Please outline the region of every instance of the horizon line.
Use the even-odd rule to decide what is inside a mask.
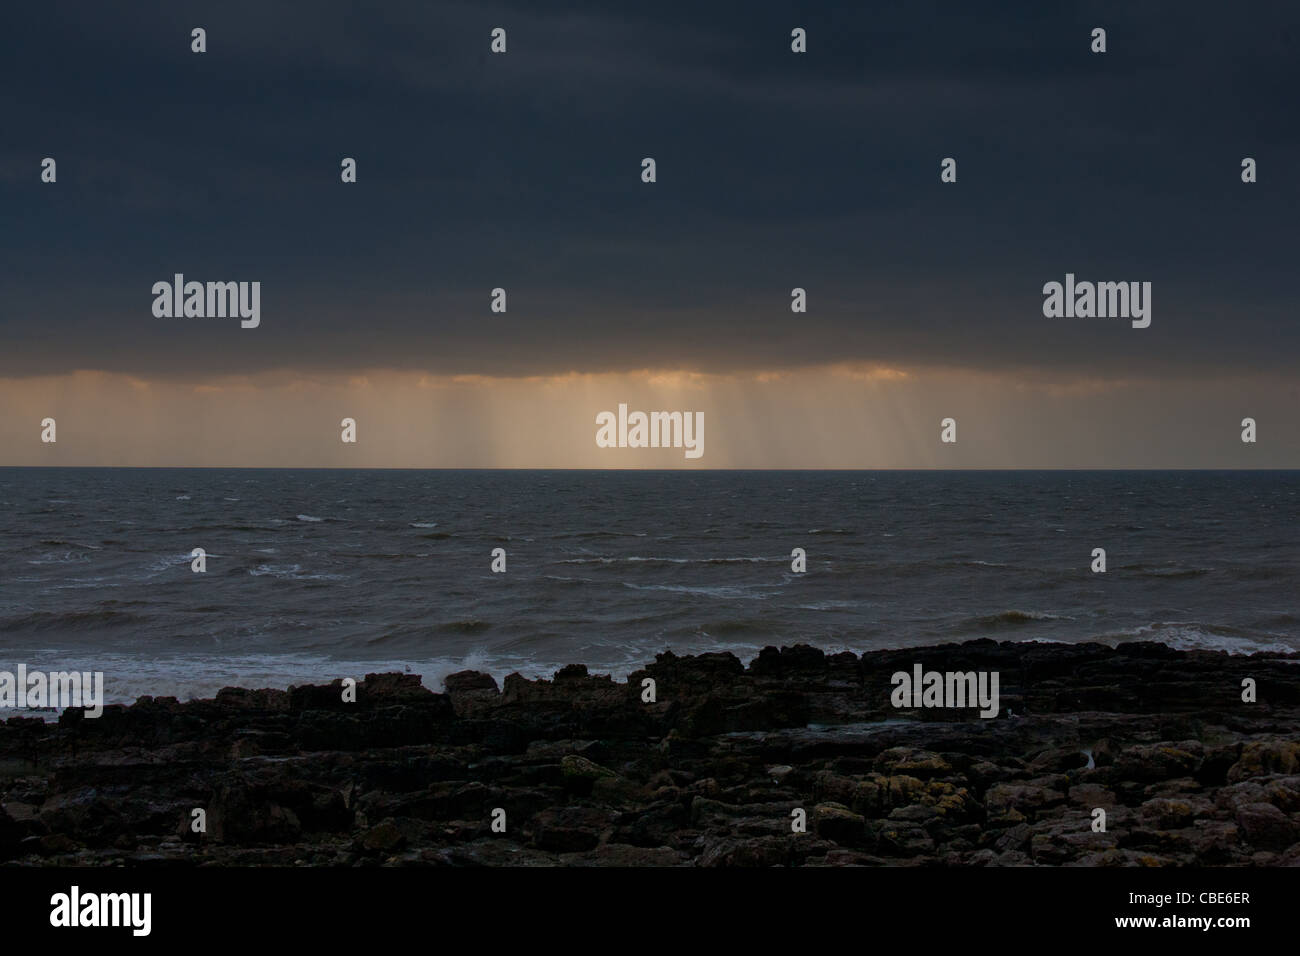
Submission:
[[[1300,472],[1300,467],[1255,468],[1226,466],[1179,467],[1133,466],[997,467],[944,468],[897,466],[868,467],[749,467],[713,468],[609,468],[542,466],[354,466],[156,465],[0,465],[0,470],[38,469],[53,470],[134,470],[289,471],[508,471],[669,473],[780,472],[946,472],[958,473],[979,472],[1240,472],[1253,473]]]

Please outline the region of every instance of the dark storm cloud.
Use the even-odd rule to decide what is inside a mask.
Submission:
[[[1292,4],[995,4],[986,15],[963,4],[864,5],[779,3],[551,4],[316,3],[306,8],[236,1],[116,12],[100,4],[23,5],[4,14],[0,195],[5,226],[0,243],[0,375],[32,375],[90,367],[154,376],[384,366],[464,373],[519,374],[674,366],[719,370],[847,360],[1140,375],[1292,370],[1299,348],[1292,275],[1300,161],[1294,105],[1300,18]],[[1153,326],[1138,332],[1121,320],[1043,318],[1041,286],[1070,270],[1083,279],[1152,281]],[[178,271],[195,280],[261,280],[263,323],[255,332],[221,319],[154,319],[150,286]],[[1260,183],[1242,185],[1238,165],[1246,154],[1260,160]],[[39,162],[47,154],[59,161],[59,183],[38,183]],[[810,314],[790,315],[789,289],[808,289]],[[509,30],[509,53],[488,54],[489,30]],[[808,28],[810,53],[789,53],[789,30]],[[508,289],[509,314],[488,313],[489,290]],[[1091,27],[1108,28],[1109,53],[1088,52]],[[958,184],[938,182],[941,157],[958,158]],[[338,182],[341,157],[357,157],[359,183]],[[190,27],[207,28],[209,53],[189,53]],[[658,160],[659,183],[639,182],[641,157]]]

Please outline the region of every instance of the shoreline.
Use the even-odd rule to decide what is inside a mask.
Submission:
[[[489,674],[500,684],[508,675],[519,674],[530,680],[548,679],[558,670],[575,662],[558,659],[525,662],[523,655],[501,660],[484,650],[451,657],[365,659],[305,654],[254,655],[246,654],[189,654],[167,658],[120,655],[91,658],[66,650],[58,653],[22,651],[16,655],[29,673],[65,670],[68,659],[80,662],[73,670],[105,673],[103,705],[132,706],[139,698],[175,698],[180,704],[211,700],[226,687],[280,690],[317,682],[326,684],[342,675],[358,676],[369,673],[419,674],[425,687],[435,693],[445,693],[444,677],[467,670]],[[1111,639],[1103,637],[1071,638],[1039,637],[1024,640],[1005,637],[968,635],[950,640],[917,644],[894,644],[862,651],[837,640],[834,650],[820,647],[828,657],[846,651],[857,655],[956,646],[985,640],[1028,645],[1098,645],[1115,650],[1127,644],[1160,644],[1172,650],[1221,653],[1237,659],[1255,657],[1300,660],[1300,650],[1280,641],[1268,644],[1245,638],[1213,642],[1191,639],[1171,639],[1165,635]],[[628,654],[622,661],[584,664],[592,675],[607,675],[620,684],[645,665],[645,658]],[[35,717],[56,722],[64,707],[19,707],[0,695],[0,726],[10,716]],[[746,666],[764,649],[757,643],[720,642],[719,652],[733,654]],[[122,689],[122,672],[135,672],[129,684],[151,688],[163,685],[161,693]],[[694,649],[668,649],[681,657],[694,655]],[[143,661],[152,667],[153,673],[141,674]],[[0,681],[7,667],[0,662]],[[182,681],[173,672],[188,675]],[[11,680],[15,665],[8,665]]]
[[[831,655],[806,645],[766,649],[745,667],[733,654],[661,655],[620,683],[572,664],[545,681],[464,671],[447,676],[443,694],[423,687],[417,674],[369,674],[347,701],[342,682],[278,690],[226,688],[210,699],[141,698],[129,706],[109,705],[97,720],[66,710],[56,722],[15,716],[0,724],[0,857],[7,865],[1085,865],[1300,866],[1300,653],[1233,655],[1135,641],[1119,645],[982,641]],[[927,671],[997,673],[998,717],[980,718],[976,709],[894,707],[891,674]],[[1255,681],[1255,702],[1242,700],[1246,678]],[[194,833],[194,810],[203,810],[206,832]]]

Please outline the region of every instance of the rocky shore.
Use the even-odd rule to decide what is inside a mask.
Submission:
[[[273,690],[224,689],[211,701],[144,698],[91,720],[70,709],[55,723],[15,717],[0,725],[0,860],[12,865],[811,865],[1300,865],[1300,656],[1174,651],[1160,644],[1074,645],[980,641],[930,648],[829,655],[808,646],[765,650],[747,666],[729,654],[665,655],[621,683],[570,665],[547,681],[464,672],[447,677],[444,694],[425,689],[414,674],[368,674],[348,703],[342,684]],[[982,720],[974,710],[894,708],[890,676],[918,665],[937,670],[998,672],[1001,714]],[[1257,701],[1242,701],[1245,678],[1255,681]],[[654,681],[655,702],[643,701],[645,677]],[[195,832],[196,808],[204,811],[205,832]]]

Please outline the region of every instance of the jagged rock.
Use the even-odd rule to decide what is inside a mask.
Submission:
[[[1267,803],[1252,803],[1239,806],[1236,813],[1236,821],[1246,841],[1255,846],[1268,849],[1283,850],[1300,841],[1300,825],[1290,818],[1274,805]]]
[[[865,818],[839,803],[825,803],[815,806],[812,815],[813,828],[818,835],[837,844],[850,847],[859,847],[864,845],[866,835]]]
[[[788,840],[779,836],[741,839],[718,839],[707,841],[696,865],[704,867],[735,866],[753,867],[786,865],[792,858],[791,848]]]
[[[14,717],[0,726],[0,857],[20,864],[417,865],[1140,865],[1279,866],[1300,863],[1300,696],[1291,655],[1177,652],[1156,644],[1046,645],[986,641],[832,656],[806,646],[767,649],[747,667],[729,653],[679,657],[667,652],[623,683],[572,664],[545,681],[460,671],[436,694],[411,674],[367,674],[353,703],[343,701],[342,684],[275,690],[224,689],[211,701],[142,698],[131,706],[109,706],[98,720],[69,709],[56,722]],[[996,670],[1015,719],[985,720],[966,712],[895,710],[888,676],[917,663],[929,670]],[[1267,705],[1243,705],[1232,691],[1247,675],[1269,688]],[[188,829],[193,808],[207,809],[207,834]],[[658,702],[641,702],[640,678],[656,680]],[[807,810],[808,833],[791,833],[792,809]],[[1107,810],[1107,832],[1090,830],[1095,806]],[[490,829],[497,808],[508,814],[505,833]]]
[[[1144,783],[1191,775],[1195,773],[1200,764],[1200,757],[1179,747],[1166,744],[1154,745],[1137,745],[1126,750],[1117,757],[1114,769],[1116,774],[1128,780]]]
[[[874,764],[874,771],[888,776],[900,774],[924,780],[939,776],[945,776],[953,772],[952,766],[940,756],[931,752],[908,747],[895,747],[885,751],[876,757]]]
[[[393,821],[384,821],[366,830],[361,838],[360,843],[363,850],[388,853],[395,851],[405,844],[406,840],[404,835]]]
[[[601,777],[612,778],[617,776],[614,772],[583,757],[575,755],[566,755],[561,762],[564,778],[572,782],[579,781],[584,782],[589,790],[592,783]]]
[[[1159,829],[1172,829],[1190,826],[1197,818],[1205,818],[1214,810],[1208,800],[1197,798],[1178,799],[1162,797],[1147,801],[1138,810],[1138,817],[1144,824]]]
[[[577,807],[543,810],[533,821],[533,842],[540,849],[559,853],[578,852],[592,849],[600,842],[602,830],[611,822],[611,816],[596,809]]]
[[[1031,783],[999,783],[990,788],[985,797],[985,810],[990,823],[1002,822],[1019,823],[1038,811],[1064,802],[1066,796],[1062,791]]]
[[[1236,782],[1252,777],[1276,773],[1287,774],[1294,774],[1300,771],[1300,742],[1289,740],[1270,740],[1266,741],[1251,741],[1242,745],[1240,756],[1227,772],[1227,782]]]

